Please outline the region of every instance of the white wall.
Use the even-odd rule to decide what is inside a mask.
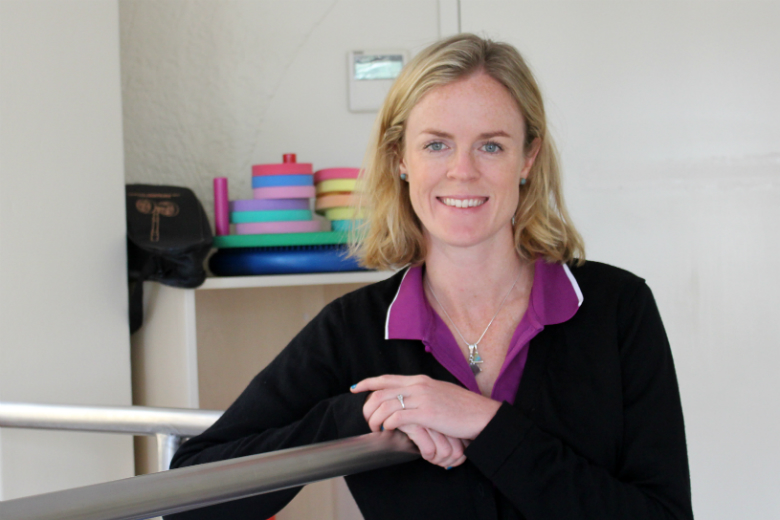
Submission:
[[[118,14],[116,1],[9,1],[0,1],[0,401],[113,405],[130,405],[129,343],[127,301]],[[5,499],[132,476],[132,439],[125,436],[4,429],[0,431],[2,453],[0,498]]]
[[[194,190],[210,214],[213,206],[212,179],[217,176],[228,176],[231,198],[251,198],[251,164],[281,162],[282,153],[298,153],[298,162],[313,162],[315,168],[360,166],[375,113],[351,114],[347,107],[347,54],[348,50],[402,48],[415,52],[439,36],[439,8],[437,0],[347,1],[322,1],[142,2],[122,0],[120,5],[126,172],[127,181],[187,185]]]
[[[510,41],[522,51],[539,78],[562,155],[569,205],[576,223],[584,235],[590,258],[618,265],[645,277],[655,294],[673,346],[685,413],[695,514],[700,519],[772,519],[780,517],[780,486],[779,407],[780,323],[774,316],[779,307],[780,276],[773,263],[780,254],[780,48],[780,4],[776,2],[534,2],[461,0],[462,29]]]

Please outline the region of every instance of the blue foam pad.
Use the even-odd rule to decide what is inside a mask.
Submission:
[[[315,246],[300,246],[249,248],[236,248],[220,249],[210,258],[209,263],[210,270],[217,276],[238,276],[274,274],[312,273],[366,270],[358,265],[357,260],[346,256],[348,249],[343,245],[317,245]]]
[[[277,175],[273,176],[256,176],[252,178],[252,188],[280,187],[289,186],[314,186],[313,175]]]

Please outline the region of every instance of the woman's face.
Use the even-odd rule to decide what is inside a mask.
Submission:
[[[412,206],[423,225],[426,239],[430,247],[444,246],[470,247],[498,240],[513,240],[511,221],[518,204],[520,179],[528,176],[538,145],[526,158],[523,148],[525,139],[523,118],[515,102],[504,86],[483,72],[450,84],[438,87],[426,94],[411,111],[406,125],[404,153],[399,169],[407,175]]]

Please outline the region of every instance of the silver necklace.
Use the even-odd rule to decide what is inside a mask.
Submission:
[[[451,318],[446,309],[439,300],[426,277],[425,282],[438,305],[442,308],[446,316],[452,324],[456,331],[467,346],[469,350],[469,356],[468,363],[475,376],[479,374],[482,370],[479,366],[483,361],[478,351],[478,345],[503,307],[505,302],[515,286],[522,273],[521,269],[512,285],[499,306],[498,309],[477,341],[472,344],[468,342],[460,331],[452,318]]]

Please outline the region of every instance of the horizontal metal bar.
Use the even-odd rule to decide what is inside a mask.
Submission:
[[[5,520],[139,520],[194,509],[241,498],[298,486],[317,481],[379,468],[417,459],[420,455],[413,443],[402,432],[386,431],[331,442],[172,470],[74,489],[0,502],[0,519]]]
[[[210,426],[222,415],[221,411],[168,408],[155,408],[131,406],[119,406],[115,407],[56,405],[0,402],[0,427],[90,431],[95,432],[121,433],[137,435],[150,435],[163,434],[188,437],[201,433]]]

